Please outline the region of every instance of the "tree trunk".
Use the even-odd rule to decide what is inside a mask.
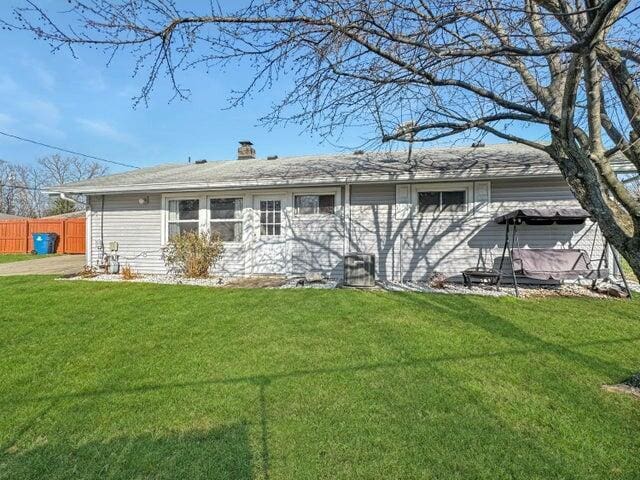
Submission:
[[[579,149],[559,145],[560,141],[555,140],[547,151],[558,165],[565,179],[582,207],[590,213],[599,226],[604,236],[608,241],[628,262],[636,277],[640,279],[640,218],[632,217],[611,199],[607,197],[606,190],[599,179],[595,170],[582,168],[581,163],[591,162],[586,152]]]

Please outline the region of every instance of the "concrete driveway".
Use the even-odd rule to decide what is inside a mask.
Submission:
[[[81,270],[85,264],[85,255],[56,255],[44,258],[36,258],[29,260],[0,264],[0,276],[23,275],[67,275],[77,273]]]

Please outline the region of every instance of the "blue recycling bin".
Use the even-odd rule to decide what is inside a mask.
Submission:
[[[57,237],[57,233],[32,233],[34,249],[36,254],[40,255],[51,254],[55,252],[55,244]]]

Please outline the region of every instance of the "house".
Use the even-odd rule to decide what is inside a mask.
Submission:
[[[493,222],[497,215],[519,208],[570,207],[579,206],[555,164],[544,152],[516,144],[414,150],[410,156],[407,152],[381,152],[257,159],[251,142],[241,142],[237,160],[161,165],[59,186],[56,192],[85,195],[88,200],[87,219],[87,263],[95,265],[109,249],[110,242],[117,242],[120,261],[143,273],[166,273],[161,250],[173,233],[209,229],[220,233],[225,242],[225,251],[214,272],[223,275],[300,275],[316,271],[339,279],[343,274],[343,256],[349,252],[374,253],[378,278],[392,280],[425,280],[434,270],[456,278],[463,269],[480,265],[493,266],[501,254],[505,228]],[[581,225],[553,225],[543,229],[522,227],[518,233],[522,247],[580,247],[599,259],[603,243],[597,226],[589,221]]]
[[[85,212],[81,210],[74,211],[60,214],[53,215],[49,215],[41,218],[41,220],[62,220],[71,219],[82,218],[86,216]]]

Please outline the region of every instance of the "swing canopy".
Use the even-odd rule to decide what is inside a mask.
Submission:
[[[526,208],[512,211],[495,218],[496,223],[501,224],[518,224],[525,223],[531,225],[549,225],[553,224],[568,225],[583,224],[590,216],[586,210],[579,208],[535,208],[527,209]]]

